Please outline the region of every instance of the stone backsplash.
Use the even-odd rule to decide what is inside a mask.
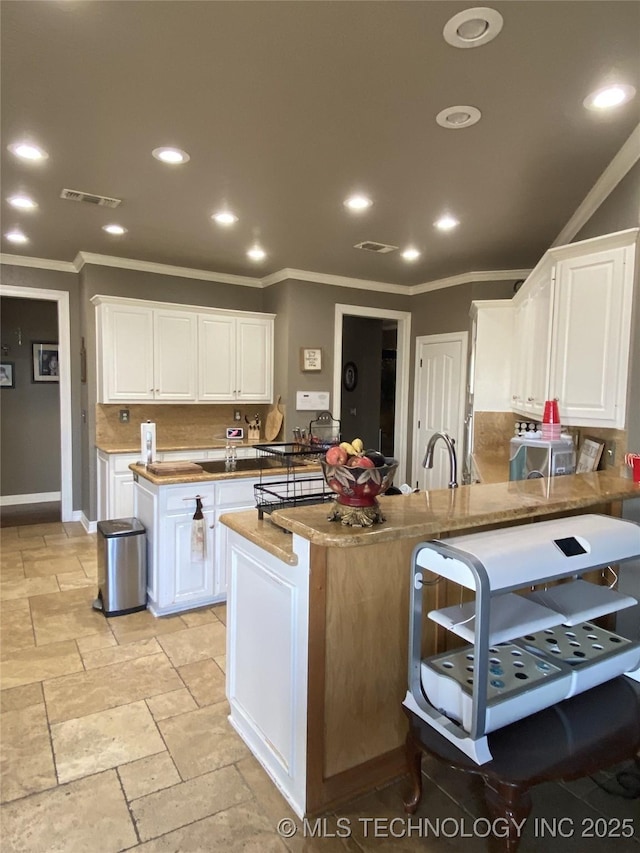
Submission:
[[[139,448],[140,440],[140,424],[148,420],[155,422],[158,449],[164,447],[203,446],[212,441],[225,440],[225,427],[242,426],[247,436],[248,426],[244,418],[254,419],[257,414],[261,423],[261,438],[263,438],[266,416],[272,405],[213,404],[209,405],[165,404],[96,404],[96,446]],[[119,416],[122,409],[129,411],[129,421],[125,423],[120,422]],[[234,421],[234,413],[237,409],[241,412],[241,421]],[[279,408],[284,411],[282,403]]]
[[[509,457],[509,442],[515,433],[515,422],[525,420],[512,412],[493,412],[479,411],[474,413],[474,453]],[[626,430],[607,429],[591,427],[567,427],[562,431],[571,434],[578,450],[585,437],[593,438],[607,442],[607,448],[613,448],[613,455],[604,450],[598,469],[617,467],[623,464],[624,454],[628,451]]]

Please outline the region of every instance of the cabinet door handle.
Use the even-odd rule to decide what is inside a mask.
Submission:
[[[209,525],[210,529],[213,529],[215,525],[213,524],[215,523],[213,523]]]
[[[527,402],[533,402],[535,398],[530,396],[531,397],[527,397]]]

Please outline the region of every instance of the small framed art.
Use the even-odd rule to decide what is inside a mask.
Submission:
[[[302,372],[321,371],[322,369],[322,348],[300,348],[300,368]]]
[[[59,382],[59,362],[58,343],[48,342],[32,342],[32,365],[33,369],[32,376],[33,383],[46,382]]]
[[[0,362],[0,388],[15,388],[15,367],[14,362],[2,361],[4,362]]]

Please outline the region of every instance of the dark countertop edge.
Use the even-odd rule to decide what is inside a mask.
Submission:
[[[591,494],[549,498],[547,503],[542,503],[533,490],[540,480],[520,481],[524,491],[530,484],[533,499],[528,501],[525,494],[519,496],[519,505],[505,502],[504,509],[491,508],[485,511],[453,518],[444,513],[436,514],[430,520],[394,525],[393,519],[372,528],[343,527],[335,522],[335,532],[326,532],[298,519],[313,508],[326,516],[326,506],[293,508],[289,510],[277,510],[272,514],[274,522],[279,526],[306,539],[314,544],[326,547],[349,547],[373,544],[407,538],[422,537],[426,539],[433,539],[446,533],[514,521],[525,521],[531,519],[626,499],[640,498],[640,484],[607,472],[599,472],[591,474],[569,475],[558,479],[568,481],[577,477],[589,479],[583,482],[597,483],[610,481],[612,488],[606,494],[595,489]],[[409,500],[418,495],[445,494],[450,490],[442,489],[405,496],[381,497],[383,510],[387,511],[390,501]],[[509,487],[510,483],[491,483],[459,487],[456,491],[461,494],[464,490],[492,489]]]
[[[293,551],[293,537],[289,533],[273,524],[266,515],[261,521],[258,517],[256,509],[238,512],[228,513],[221,515],[219,521],[232,530],[267,552],[289,565],[294,566],[298,565],[298,557]]]

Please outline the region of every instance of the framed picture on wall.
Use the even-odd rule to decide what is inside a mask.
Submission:
[[[32,382],[36,383],[43,382],[59,382],[59,362],[58,343],[50,342],[32,342],[32,352],[33,356],[32,363],[33,369],[32,378]]]
[[[13,362],[4,361],[0,363],[0,388],[15,388],[15,367]]]

